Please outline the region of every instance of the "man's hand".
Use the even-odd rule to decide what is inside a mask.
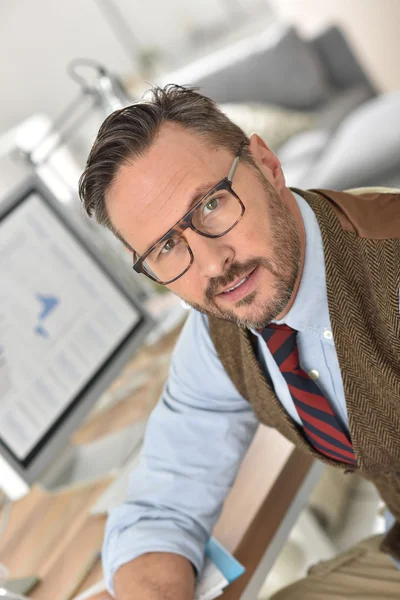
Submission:
[[[114,579],[115,594],[117,600],[193,600],[194,586],[195,579],[193,567],[187,559],[179,555],[170,553],[148,553],[122,566],[116,573]]]

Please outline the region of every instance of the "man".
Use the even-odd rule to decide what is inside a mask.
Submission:
[[[176,347],[165,391],[149,422],[140,467],[134,474],[126,503],[110,515],[104,545],[104,564],[108,585],[119,600],[191,600],[196,572],[201,569],[205,544],[259,421],[276,428],[307,452],[336,467],[357,472],[374,482],[396,518],[400,521],[400,326],[399,303],[400,269],[400,194],[368,194],[359,196],[338,192],[289,190],[278,159],[258,135],[247,136],[222,113],[212,101],[191,90],[170,86],[153,90],[151,99],[117,111],[106,119],[99,132],[80,183],[80,194],[87,212],[112,230],[133,253],[134,270],[164,285],[194,307]],[[305,580],[277,594],[280,600],[291,598],[400,598],[400,576],[391,557],[379,550],[379,538],[372,538],[346,555],[317,567]],[[400,525],[396,524],[385,540],[384,549],[400,559]]]

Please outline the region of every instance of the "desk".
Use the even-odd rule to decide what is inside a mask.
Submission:
[[[241,468],[213,534],[246,566],[246,573],[225,591],[223,600],[253,599],[285,541],[287,535],[306,502],[309,494],[323,467],[315,464],[311,458],[301,453],[276,431],[260,426]],[[9,524],[0,545],[0,561],[8,566],[14,578],[35,574],[43,580],[29,596],[34,600],[67,600],[84,566],[92,562],[94,554],[101,548],[106,517],[89,515],[89,509],[111,481],[108,476],[101,480],[50,493],[35,485],[28,495],[13,505]],[[148,414],[158,398],[161,387],[159,382],[152,377],[148,387],[144,387],[112,404],[109,409],[94,414],[75,435],[75,442],[80,443],[95,439],[112,429],[114,431]],[[99,559],[74,592],[79,593],[103,578]],[[147,360],[160,372],[160,366],[155,359],[155,349],[146,349],[135,357],[133,367],[142,370]],[[162,342],[158,349],[163,355],[174,346],[175,334]],[[108,596],[101,594],[95,600],[102,600]]]
[[[106,517],[92,517],[88,514],[90,508],[97,498],[110,483],[109,477],[99,482],[79,486],[52,494],[37,486],[33,487],[28,495],[14,503],[9,524],[0,547],[0,559],[10,570],[13,577],[21,577],[33,574],[38,575],[42,581],[30,595],[34,600],[62,600],[66,597],[72,581],[82,564],[86,563],[97,549],[101,547]]]
[[[304,505],[310,490],[318,475],[312,467],[312,459],[295,449],[275,431],[261,427],[248,453],[214,531],[215,536],[246,566],[246,573],[223,593],[224,600],[238,600],[249,586],[259,588],[267,573],[267,568],[256,577],[258,565],[273,542],[274,548],[269,560],[271,564],[283,545],[287,534]],[[101,546],[106,518],[88,514],[90,507],[109,483],[109,478],[101,481],[50,494],[39,487],[32,488],[30,494],[14,504],[9,525],[0,548],[0,561],[5,563],[15,577],[36,574],[43,580],[31,594],[32,600],[66,600],[77,575]],[[103,577],[99,561],[75,592],[81,592]],[[299,491],[302,497],[294,502]],[[291,511],[289,522],[285,521]],[[280,528],[282,533],[277,540]]]

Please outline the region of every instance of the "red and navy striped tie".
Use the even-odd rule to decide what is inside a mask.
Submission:
[[[316,384],[300,366],[299,361],[299,355],[296,338],[298,332],[285,325],[272,324],[260,331],[287,384],[299,416],[302,421],[305,434],[308,440],[317,450],[331,459],[356,465],[357,463],[351,442],[345,433],[328,402],[321,392]]]

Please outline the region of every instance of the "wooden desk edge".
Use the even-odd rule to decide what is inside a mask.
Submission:
[[[241,596],[278,529],[298,491],[313,463],[313,458],[299,451],[294,449],[284,468],[283,468],[270,492],[265,499],[234,553],[235,557],[245,566],[246,572],[235,582],[229,586],[223,595],[224,600],[239,600]]]

